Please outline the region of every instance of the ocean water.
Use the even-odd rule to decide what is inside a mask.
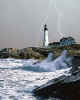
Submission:
[[[37,98],[33,95],[32,91],[37,87],[42,85],[43,84],[44,84],[50,80],[58,77],[62,75],[69,75],[69,73],[68,73],[71,67],[71,59],[69,56],[67,59],[66,54],[68,52],[64,51],[61,56],[54,60],[52,60],[52,54],[49,54],[48,58],[47,58],[43,61],[41,62],[37,60],[27,59],[29,60],[15,59],[10,58],[8,59],[0,59],[0,100],[41,100],[39,99],[41,98]],[[48,99],[45,100],[58,100],[60,99],[50,98]],[[44,100],[44,99],[40,99],[42,100]]]

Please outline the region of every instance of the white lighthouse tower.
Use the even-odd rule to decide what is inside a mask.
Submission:
[[[49,44],[48,39],[48,29],[46,23],[44,26],[44,30],[43,43],[43,48],[47,48],[48,46],[48,42]]]

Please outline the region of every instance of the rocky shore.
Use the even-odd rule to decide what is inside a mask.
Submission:
[[[80,44],[74,44],[74,45],[61,47],[51,48],[46,48],[32,47],[25,48],[21,49],[13,48],[5,48],[0,50],[0,58],[10,58],[25,59],[38,59],[42,60],[48,56],[48,52],[49,54],[50,52],[53,53],[54,57],[54,59],[59,56],[60,56],[60,55],[63,50],[67,50],[69,55],[74,56],[80,56]]]
[[[43,98],[49,98],[47,97],[55,98],[59,98],[59,100],[79,100],[80,98],[80,56],[78,55],[79,56],[74,56],[72,60],[72,67],[67,74],[68,75],[63,75],[57,78],[53,79],[49,81],[45,84],[35,89],[34,90],[33,92],[35,96],[39,96]]]
[[[0,58],[9,58],[24,59],[37,59],[42,60],[47,57],[48,53],[51,53],[49,52],[53,53],[54,59],[59,56],[60,56],[62,51],[65,50],[69,51],[68,52],[68,55],[66,56],[70,55],[68,56],[72,56],[73,60],[72,58],[72,68],[69,72],[68,74],[69,74],[68,76],[64,75],[61,76],[57,78],[51,80],[47,83],[35,89],[34,89],[33,93],[34,91],[34,95],[43,97],[44,98],[52,97],[55,98],[59,98],[61,100],[79,100],[80,98],[80,44],[75,44],[75,45],[63,47],[50,48],[46,48],[32,47],[22,49],[12,48],[5,48],[0,50]],[[53,98],[52,100],[54,100]]]
[[[75,75],[67,76],[64,75],[55,79],[52,80],[42,86],[35,89],[34,92],[35,95],[40,96],[44,98],[52,97],[55,98],[60,98],[60,100],[79,100],[80,98],[80,71],[78,71]]]

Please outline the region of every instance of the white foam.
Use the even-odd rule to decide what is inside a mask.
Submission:
[[[52,54],[49,55],[47,59],[46,59],[40,63],[35,65],[36,66],[37,66],[47,71],[50,71],[53,72],[51,71],[55,72],[56,70],[60,70],[66,68],[68,68],[68,66],[71,66],[72,62],[71,61],[71,57],[67,57],[67,52],[68,51],[64,50],[61,55],[61,56],[52,61]]]
[[[61,55],[63,55],[65,56],[61,56],[57,59],[53,61],[52,62],[52,58],[51,61],[47,59],[46,59],[40,63],[34,65],[32,64],[38,61],[36,60],[31,60],[33,59],[28,60],[24,60],[18,59],[20,60],[12,59],[0,59],[0,67],[3,68],[22,67],[26,66],[26,67],[31,65],[33,68],[40,67],[45,69],[45,71],[47,66],[47,70],[52,71],[54,72],[34,72],[22,70],[16,69],[15,70],[9,69],[0,69],[0,92],[1,100],[12,100],[10,99],[17,100],[38,100],[31,94],[33,93],[31,93],[34,88],[43,84],[44,84],[50,80],[58,77],[64,75],[69,75],[69,73],[68,73],[70,69],[70,68],[63,69],[63,68],[59,70],[56,70],[55,64],[56,64],[57,62],[59,67],[59,62],[64,62],[64,59],[66,59],[65,52]],[[49,59],[49,56],[48,57]]]

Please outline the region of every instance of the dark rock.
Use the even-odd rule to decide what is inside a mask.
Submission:
[[[80,63],[80,56],[74,56],[72,62],[72,74],[74,74],[78,69],[79,71]]]
[[[67,76],[64,75],[56,79],[54,79],[43,85],[35,89],[33,90],[35,91],[33,91],[35,95],[47,98],[50,97],[60,98],[62,100],[79,100],[80,98],[80,71],[74,76],[75,75]]]
[[[42,60],[46,58],[47,57],[49,53],[53,53],[54,55],[54,59],[61,55],[61,53],[63,50],[67,50],[68,51],[68,55],[75,56],[80,56],[80,44],[75,44],[71,46],[67,46],[61,47],[61,46],[53,48],[46,48],[34,47],[30,47],[21,49],[13,48],[5,48],[1,50],[0,51],[0,58],[8,58],[8,57],[20,59],[20,58],[23,59],[38,59]]]

